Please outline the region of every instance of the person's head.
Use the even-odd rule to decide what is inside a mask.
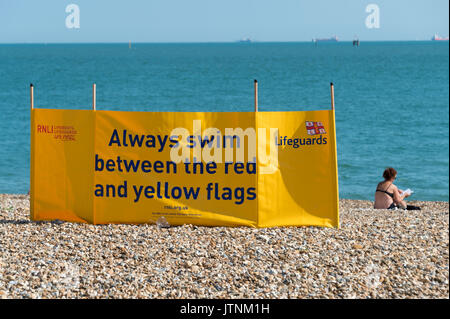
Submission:
[[[389,167],[385,169],[383,173],[383,177],[386,181],[393,180],[395,179],[397,175],[397,171],[393,168],[391,167]]]

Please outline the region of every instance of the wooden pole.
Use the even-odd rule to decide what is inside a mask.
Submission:
[[[34,87],[32,83],[30,83],[30,101],[31,109],[34,109]]]
[[[258,112],[258,82],[255,78],[254,83],[254,106],[255,112]]]
[[[96,85],[94,82],[93,87],[93,109],[95,112],[96,108]]]
[[[334,110],[335,108],[334,93],[334,86],[332,82],[330,83],[331,99],[331,109]]]

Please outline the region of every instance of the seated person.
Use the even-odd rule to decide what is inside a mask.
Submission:
[[[374,209],[392,209],[399,208],[411,210],[420,210],[420,208],[412,205],[407,205],[404,199],[410,195],[408,194],[400,194],[404,192],[396,187],[393,183],[397,176],[397,172],[393,167],[389,167],[385,169],[383,175],[384,181],[380,182],[377,187],[375,194],[375,200]]]

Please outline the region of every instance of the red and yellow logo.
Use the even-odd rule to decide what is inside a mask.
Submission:
[[[326,131],[322,123],[323,122],[318,122],[306,121],[306,127],[308,135],[315,135],[322,134],[326,134]]]

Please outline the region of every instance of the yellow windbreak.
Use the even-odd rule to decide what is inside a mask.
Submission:
[[[130,112],[32,109],[31,117],[31,219],[36,220],[62,220],[100,224],[105,223],[153,223],[163,216],[171,225],[192,224],[214,226],[245,226],[258,227],[311,225],[333,227],[338,227],[338,191],[334,111],[282,112]]]

